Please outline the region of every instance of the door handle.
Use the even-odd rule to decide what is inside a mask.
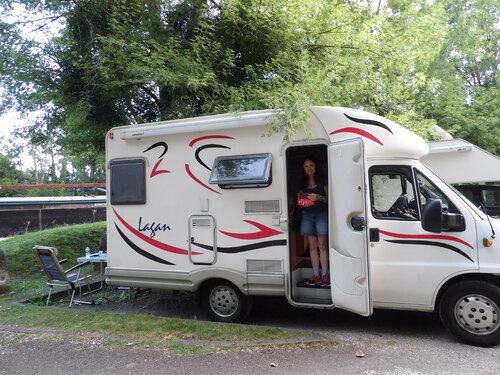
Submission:
[[[370,228],[369,230],[369,234],[370,242],[379,242],[380,240],[380,236],[379,229],[377,228]]]

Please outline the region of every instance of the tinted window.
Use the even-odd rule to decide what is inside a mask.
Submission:
[[[223,188],[250,187],[258,187],[269,186],[271,182],[271,168],[272,154],[253,154],[251,155],[225,156],[216,158],[212,170],[209,182],[212,184],[217,184]]]
[[[486,204],[486,206],[496,207],[500,207],[500,190],[484,190],[483,193],[484,200]]]
[[[145,183],[145,163],[143,159],[134,159],[132,160],[128,160],[112,161],[110,164],[110,192],[111,204],[115,205],[124,204],[143,204],[146,202]]]

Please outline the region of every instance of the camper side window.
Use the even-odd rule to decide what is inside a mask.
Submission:
[[[215,159],[209,181],[210,184],[217,184],[224,189],[235,188],[266,187],[270,185],[272,181],[271,165],[272,161],[272,154],[267,153],[263,154],[256,154],[229,156],[220,156]]]
[[[407,220],[414,221],[419,219],[415,198],[414,189],[410,167],[390,166],[379,166],[377,167],[372,167],[369,172],[370,176],[372,211],[373,216],[378,219],[403,220]]]
[[[146,204],[145,173],[145,163],[144,159],[131,159],[129,160],[119,160],[110,162],[110,199],[112,205],[129,204]]]

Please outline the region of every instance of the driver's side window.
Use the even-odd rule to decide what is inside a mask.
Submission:
[[[421,207],[422,212],[426,205],[429,201],[438,199],[441,200],[442,208],[443,213],[461,213],[452,202],[448,199],[444,193],[433,184],[430,180],[417,170],[416,171],[416,177],[418,184],[419,190],[418,188]]]
[[[400,166],[377,166],[370,168],[369,174],[370,178],[371,196],[371,206],[372,214],[375,218],[382,219],[415,221],[419,219],[415,197],[413,179],[410,167]]]

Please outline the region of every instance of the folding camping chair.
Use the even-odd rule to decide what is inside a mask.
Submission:
[[[58,253],[57,248],[37,245],[33,247],[38,262],[48,279],[47,284],[50,288],[46,303],[48,306],[53,289],[53,287],[66,287],[70,300],[69,307],[71,307],[74,302],[85,304],[91,304],[94,302],[82,301],[78,301],[74,300],[74,296],[77,289],[79,288],[80,298],[82,294],[82,285],[84,281],[88,288],[89,293],[92,293],[91,287],[88,279],[93,275],[81,274],[81,267],[82,267],[90,263],[88,262],[81,263],[65,271],[63,270],[57,257]],[[77,273],[69,273],[76,270],[78,270]]]

